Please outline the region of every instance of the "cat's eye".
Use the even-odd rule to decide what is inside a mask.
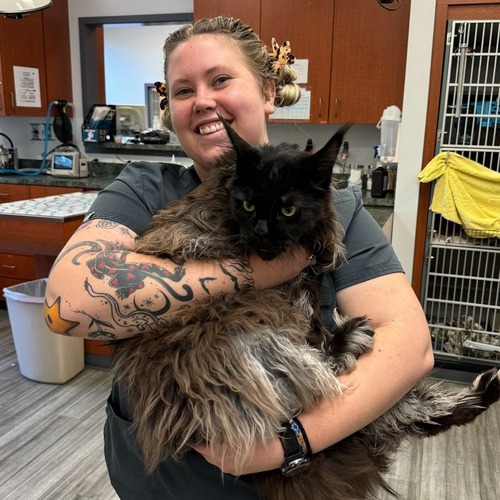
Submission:
[[[255,210],[255,206],[248,202],[249,201],[244,200],[243,202],[243,206],[244,210],[248,212],[252,212]]]
[[[284,216],[289,217],[290,217],[296,214],[297,209],[296,208],[294,205],[289,205],[291,206],[283,206],[281,209],[282,212]]]

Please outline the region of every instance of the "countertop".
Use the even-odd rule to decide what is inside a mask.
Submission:
[[[71,188],[81,188],[87,190],[99,190],[103,189],[113,181],[120,171],[124,168],[125,164],[105,163],[96,163],[94,162],[91,167],[91,176],[84,178],[74,178],[56,177],[44,174],[36,176],[28,176],[12,174],[0,174],[0,183],[11,184],[66,187]],[[393,211],[394,203],[394,192],[389,192],[385,198],[372,198],[370,191],[363,191],[363,203],[367,209],[381,227],[386,223]]]
[[[98,191],[87,191],[24,200],[11,202],[0,204],[0,219],[4,217],[43,221],[64,222],[68,220],[83,216],[88,210],[98,193]]]

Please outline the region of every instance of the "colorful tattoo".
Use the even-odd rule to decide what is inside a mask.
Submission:
[[[123,251],[119,252],[103,251],[87,262],[87,264],[93,276],[99,279],[109,278],[108,283],[111,287],[115,288],[117,297],[121,299],[127,298],[132,294],[145,286],[144,280],[148,278],[152,279],[162,284],[175,299],[182,301],[187,301],[192,300],[193,294],[192,289],[185,284],[181,286],[185,293],[182,295],[178,293],[168,284],[167,280],[174,282],[180,282],[185,275],[185,269],[178,266],[171,272],[155,264],[145,263],[131,263],[126,261],[126,257],[129,252]]]
[[[70,330],[79,325],[80,323],[71,321],[63,318],[61,315],[60,308],[61,297],[58,297],[54,303],[50,306],[45,300],[44,307],[44,314],[45,320],[52,330],[57,333],[66,335],[71,336]]]

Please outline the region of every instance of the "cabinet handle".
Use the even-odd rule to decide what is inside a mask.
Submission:
[[[334,105],[334,117],[338,117],[339,107],[340,102],[338,98],[335,98]]]
[[[12,108],[15,108],[15,106],[14,93],[12,92],[10,92],[11,100]]]
[[[318,114],[319,118],[321,118],[323,113],[323,99],[321,98],[319,98],[319,110]]]
[[[5,269],[13,270],[17,268],[17,266],[13,265],[9,265],[3,264],[1,267]]]
[[[0,197],[3,198],[10,198],[11,196],[11,194],[9,193],[0,193]]]

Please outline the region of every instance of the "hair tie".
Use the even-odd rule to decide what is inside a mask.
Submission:
[[[154,84],[156,91],[160,97],[163,97],[160,101],[160,108],[163,112],[164,111],[168,108],[168,95],[166,83],[157,81]]]
[[[280,47],[274,36],[272,39],[272,48],[273,50],[270,56],[275,59],[272,63],[272,68],[279,74],[281,68],[286,65],[292,65],[295,61],[295,56],[291,54],[291,50],[290,41],[285,41]]]

